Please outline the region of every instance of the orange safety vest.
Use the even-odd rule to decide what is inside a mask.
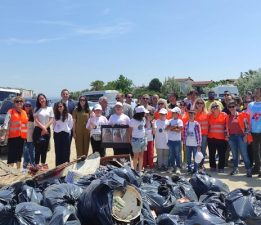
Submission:
[[[208,132],[208,138],[213,138],[221,140],[225,140],[226,124],[226,120],[227,114],[223,112],[220,112],[218,116],[215,118],[213,113],[212,113],[209,115],[208,116],[209,129]]]
[[[241,129],[244,134],[247,129],[249,131],[250,130],[249,125],[250,127],[250,117],[249,113],[245,112],[240,112],[242,113],[238,113],[238,122]],[[253,138],[251,134],[249,132],[247,135],[247,142],[250,143],[253,141]],[[226,121],[226,128],[227,132],[229,131],[228,126],[229,126],[228,121],[229,123],[229,116],[227,116]],[[229,133],[228,134],[229,136]]]
[[[208,114],[204,112],[197,112],[195,118],[196,121],[200,124],[201,128],[202,135],[208,135],[208,125],[209,127],[208,120]]]
[[[26,112],[23,110],[21,110],[20,114],[18,111],[14,109],[10,109],[8,112],[11,116],[9,123],[9,129],[8,138],[11,138],[20,137],[24,139],[28,138],[27,137],[27,128],[28,118]]]

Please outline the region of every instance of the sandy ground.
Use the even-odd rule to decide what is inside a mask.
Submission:
[[[253,177],[252,178],[248,178],[245,176],[245,172],[242,163],[240,166],[240,172],[238,175],[234,176],[228,175],[231,171],[231,167],[225,169],[225,173],[223,174],[212,173],[208,170],[206,171],[214,177],[220,179],[228,185],[231,191],[232,190],[238,188],[250,188],[250,187],[261,190],[261,178],[257,178],[257,175],[253,175]],[[49,168],[53,168],[55,165],[55,158],[54,147],[53,138],[51,138],[51,147],[49,152],[48,153],[47,158],[47,162],[49,166]],[[75,159],[76,157],[76,150],[74,142],[74,140],[72,140],[71,151],[71,160]],[[6,154],[0,154],[0,159],[5,161],[6,163]],[[106,152],[107,155],[111,155],[113,154],[112,149],[107,149]],[[208,169],[208,162],[204,164]],[[92,151],[91,146],[89,152],[91,155]]]

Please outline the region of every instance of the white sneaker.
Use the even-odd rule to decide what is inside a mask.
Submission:
[[[176,174],[179,175],[181,175],[180,169],[178,167],[176,170]]]

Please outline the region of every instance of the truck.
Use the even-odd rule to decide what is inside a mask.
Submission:
[[[237,86],[231,85],[222,85],[215,87],[212,89],[215,93],[216,94],[216,98],[221,99],[221,101],[224,97],[224,93],[225,91],[229,91],[230,93],[231,94],[235,96],[238,96],[239,94],[239,92]]]
[[[117,101],[115,99],[117,94],[120,93],[116,90],[104,90],[102,91],[91,91],[82,93],[82,95],[86,96],[88,101],[94,102],[97,103],[99,102],[99,98],[103,96],[107,97],[109,105],[113,104]]]
[[[28,97],[26,98],[33,97],[33,91],[31,90],[16,88],[0,88],[0,105],[2,101],[7,98],[11,98],[17,96],[17,95],[21,95],[23,97]]]

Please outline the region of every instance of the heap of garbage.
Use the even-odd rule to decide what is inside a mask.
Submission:
[[[182,176],[165,176],[154,173],[146,173],[140,176],[128,166],[109,163],[105,166],[100,166],[93,172],[88,174],[78,173],[76,167],[66,172],[66,176],[47,180],[43,182],[39,182],[33,179],[11,185],[0,189],[0,225],[116,225],[126,224],[137,225],[256,225],[261,224],[261,192],[251,188],[246,190],[240,188],[232,191],[221,181],[203,173],[194,174],[190,180]]]

